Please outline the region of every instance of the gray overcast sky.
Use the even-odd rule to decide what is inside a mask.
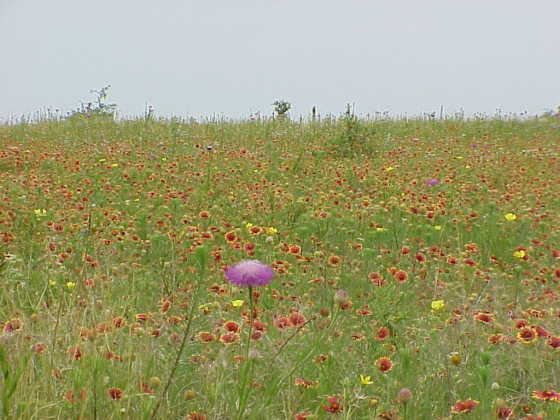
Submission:
[[[321,113],[342,113],[347,102],[355,103],[358,114],[381,112],[416,114],[438,110],[441,105],[448,112],[460,111],[494,113],[497,107],[509,112],[541,113],[560,104],[560,0],[484,0],[457,1],[449,0],[195,0],[49,0],[0,0],[0,120],[48,107],[70,110],[93,97],[88,91],[112,84],[108,101],[117,103],[123,115],[142,115],[146,102],[154,105],[157,115],[246,117],[257,111],[270,115],[274,99],[286,99],[294,105],[292,114],[307,114],[315,104]]]

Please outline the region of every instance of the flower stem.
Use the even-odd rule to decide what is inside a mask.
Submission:
[[[195,309],[198,303],[199,293],[204,271],[202,271],[196,286],[187,318],[187,324],[185,328],[180,346],[177,352],[176,357],[164,389],[153,410],[150,418],[155,419],[158,411],[166,395],[178,367],[183,352],[188,339],[190,336],[190,331]]]
[[[245,357],[243,369],[241,375],[241,385],[239,391],[239,405],[237,417],[238,420],[242,419],[242,417],[245,411],[249,394],[248,386],[250,382],[252,374],[252,360],[249,359],[251,340],[253,321],[253,296],[252,287],[248,286],[249,298],[249,326],[245,351]]]

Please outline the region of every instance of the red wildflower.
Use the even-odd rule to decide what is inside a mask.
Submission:
[[[152,315],[144,313],[138,313],[140,314],[136,314],[135,317],[137,321],[144,322],[150,319]]]
[[[294,419],[295,420],[308,420],[312,414],[307,411],[299,411],[301,412],[296,413]]]
[[[146,394],[153,394],[153,391],[148,383],[143,381],[140,381],[139,388],[140,388],[140,392]]]
[[[516,321],[515,324],[514,323],[516,329],[519,329],[527,326],[528,325],[528,321],[524,319],[520,319]]]
[[[264,332],[266,331],[266,324],[261,321],[257,319],[253,321],[253,328],[256,330]]]
[[[560,402],[560,393],[557,392],[553,390],[544,390],[542,391],[533,391],[531,395],[534,399],[536,399],[546,401],[551,401]]]
[[[231,332],[228,332],[228,333],[221,335],[219,339],[222,343],[228,345],[237,342],[239,339],[239,335],[235,333]]]
[[[112,319],[112,322],[115,328],[120,328],[124,326],[126,322],[125,322],[124,318],[120,317],[116,317]]]
[[[109,388],[107,391],[107,392],[111,399],[116,400],[120,400],[123,396],[123,391],[118,388]]]
[[[474,253],[478,252],[478,248],[477,244],[473,243],[468,243],[464,245],[465,249],[469,252]]]
[[[336,266],[340,264],[342,260],[340,256],[335,255],[331,255],[328,259],[328,264],[332,266]]]
[[[315,387],[319,384],[318,383],[317,381],[311,381],[301,378],[297,377],[299,378],[295,378],[295,383],[294,381],[295,386],[306,388],[310,388]]]
[[[378,359],[375,362],[376,367],[382,372],[387,372],[391,370],[393,366],[393,363],[391,359],[387,357],[382,357]]]
[[[79,346],[74,346],[76,347],[72,347],[67,351],[69,355],[69,356],[76,360],[80,360],[83,355],[83,354]]]
[[[475,266],[476,264],[476,262],[474,260],[470,258],[467,258],[463,260],[463,263],[470,266]]]
[[[560,337],[550,336],[548,341],[547,343],[551,348],[556,349],[560,348]]]
[[[335,413],[339,413],[343,411],[343,408],[340,402],[339,397],[335,396],[329,396],[328,398],[327,396],[328,405],[323,406],[323,410],[334,414]]]
[[[288,318],[284,316],[279,316],[281,317],[277,317],[274,321],[274,324],[277,328],[282,330],[290,326],[290,323]]]
[[[13,319],[11,320],[6,322],[3,327],[3,332],[6,333],[11,333],[18,330],[22,328],[22,324],[21,320],[17,319]]]
[[[237,235],[235,231],[228,231],[224,236],[225,240],[229,243],[231,243],[237,241]]]
[[[249,232],[253,235],[258,235],[263,232],[263,229],[260,227],[256,226],[252,226],[249,230]]]
[[[531,328],[533,328],[539,338],[546,338],[550,337],[550,333],[544,328],[540,326],[532,325]]]
[[[105,323],[104,322],[97,324],[95,328],[95,332],[98,334],[106,334],[111,332],[111,330],[109,326]]]
[[[10,232],[0,232],[0,241],[4,243],[8,243],[14,241],[16,238],[17,237]]]
[[[226,331],[234,333],[239,333],[240,329],[240,326],[234,321],[226,321],[223,326]]]
[[[83,401],[87,398],[87,393],[84,389],[80,390],[78,396],[75,395],[75,391],[73,390],[69,390],[66,392],[64,397],[68,402],[73,403],[76,401],[76,397]]]
[[[476,320],[480,322],[488,324],[492,323],[495,319],[495,315],[493,313],[486,311],[479,311],[472,317]]]
[[[398,410],[394,409],[390,409],[392,410],[384,410],[377,416],[382,420],[400,420],[400,417],[398,413]]]
[[[168,312],[171,306],[171,301],[168,301],[170,300],[164,298],[161,302],[160,312],[163,313],[164,313]]]
[[[377,332],[374,337],[377,340],[382,341],[389,337],[390,332],[388,328],[386,327],[381,327]]]
[[[537,339],[537,334],[535,330],[531,327],[522,327],[517,334],[517,338],[518,338],[520,342],[527,344],[533,342]]]
[[[514,413],[512,408],[504,406],[501,406],[496,408],[496,417],[500,419],[509,419],[513,417]]]
[[[376,286],[383,286],[385,283],[385,281],[379,272],[373,272],[368,275],[368,276],[371,282]]]
[[[534,318],[543,318],[547,315],[547,311],[546,310],[542,310],[531,308],[526,311],[526,312],[528,315]]]
[[[408,275],[406,271],[401,270],[397,270],[393,275],[393,276],[399,283],[403,283],[407,281],[408,279]]]
[[[295,255],[299,255],[301,252],[301,247],[297,245],[290,245],[288,251],[288,253]]]
[[[504,341],[505,340],[505,336],[502,334],[498,334],[500,333],[496,334],[495,334],[488,337],[488,342],[492,344],[497,344]]]
[[[472,411],[475,407],[479,405],[479,402],[471,399],[466,400],[462,401],[457,401],[453,407],[451,408],[451,412],[457,414],[467,413]]]
[[[359,315],[365,316],[372,315],[373,312],[367,307],[367,303],[365,306],[355,311]]]
[[[257,341],[259,340],[263,337],[264,333],[263,332],[258,330],[254,330],[251,334],[251,339]]]
[[[253,255],[256,246],[255,244],[251,242],[248,242],[243,245],[244,249],[247,253],[249,255]]]
[[[306,318],[301,314],[298,312],[294,312],[289,315],[288,320],[290,325],[294,327],[298,327],[302,325],[306,322]]]
[[[214,335],[208,332],[201,332],[197,334],[197,338],[200,342],[207,343],[214,341],[215,338]]]
[[[196,412],[192,412],[187,416],[187,420],[207,420],[207,416],[204,414]]]
[[[40,354],[46,351],[47,350],[47,346],[43,343],[39,343],[41,342],[34,344],[33,349],[34,352],[38,354]]]

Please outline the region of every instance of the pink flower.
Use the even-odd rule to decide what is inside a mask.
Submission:
[[[227,268],[225,271],[225,275],[228,281],[238,286],[243,287],[263,286],[271,282],[274,276],[274,272],[272,268],[256,260],[247,260]]]

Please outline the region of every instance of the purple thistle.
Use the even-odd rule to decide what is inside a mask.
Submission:
[[[433,186],[438,185],[440,182],[440,180],[436,178],[431,178],[433,179],[428,179],[425,183],[427,184],[425,185]]]
[[[225,275],[228,281],[238,286],[243,287],[263,286],[269,283],[273,279],[274,275],[273,269],[257,260],[247,260],[229,267],[225,271]]]

